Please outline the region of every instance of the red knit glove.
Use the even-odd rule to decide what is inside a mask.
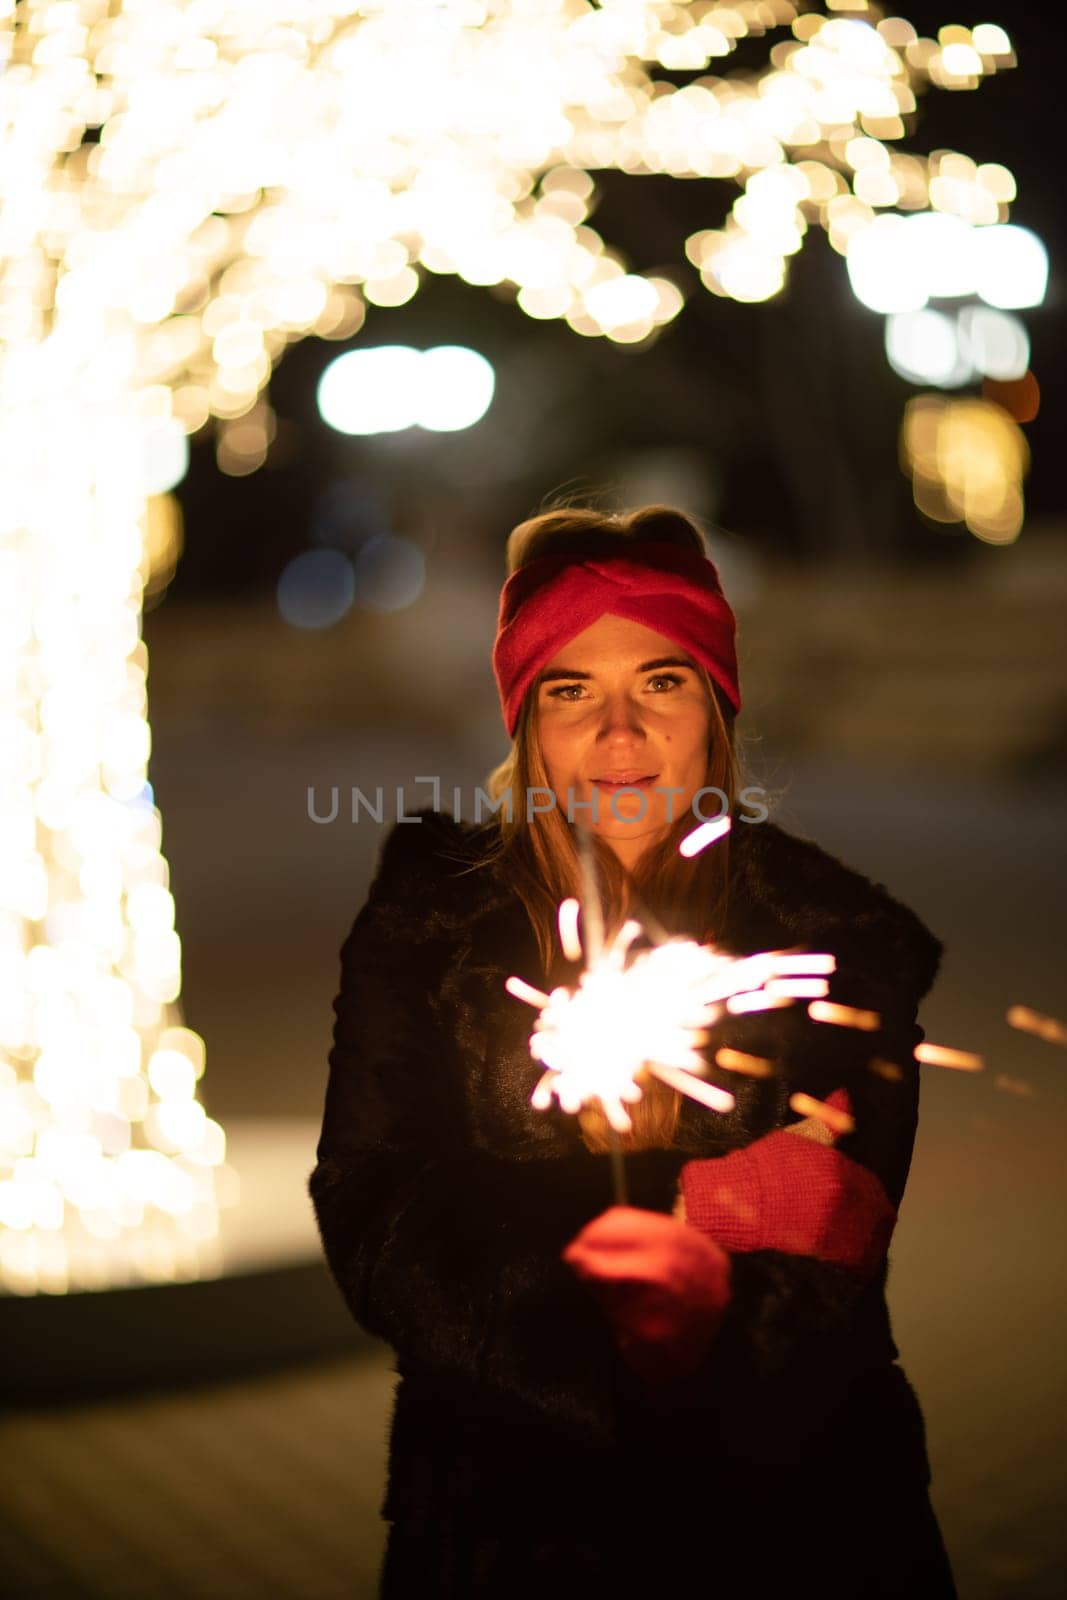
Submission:
[[[598,1296],[610,1322],[619,1352],[637,1376],[653,1384],[686,1377],[696,1370],[714,1338],[730,1299],[730,1258],[715,1241],[661,1213],[625,1206],[613,1206],[586,1225],[563,1251],[562,1259]]]
[[[877,1176],[832,1147],[782,1128],[727,1156],[687,1162],[680,1171],[687,1223],[735,1253],[767,1249],[816,1257],[869,1277],[875,1275],[887,1252],[898,1214]],[[838,1090],[828,1103],[840,1103]]]

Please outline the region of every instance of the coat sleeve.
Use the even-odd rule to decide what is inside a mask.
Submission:
[[[582,1226],[611,1202],[608,1163],[582,1150],[560,1157],[512,1160],[473,1145],[467,1136],[458,1055],[435,1010],[434,994],[453,950],[446,919],[436,914],[433,883],[421,875],[416,857],[427,848],[409,829],[391,834],[368,898],[344,943],[322,1132],[309,1188],[327,1261],[358,1325],[396,1350],[402,1370],[430,1375],[441,1398],[467,1410],[520,1422],[536,1418],[590,1441],[612,1442],[618,1381],[609,1335],[597,1308],[560,1259],[563,1248]],[[627,1162],[634,1205],[670,1212],[682,1157],[677,1151],[647,1151]]]
[[[765,1250],[732,1254],[732,1298],[724,1320],[690,1397],[726,1449],[756,1461],[801,1461],[812,1440],[864,1373],[897,1357],[885,1301],[887,1259],[873,1280],[813,1257]],[[789,1120],[788,1095],[798,1087],[821,1098],[841,1084],[848,1088],[855,1114],[855,1131],[837,1142],[838,1151],[876,1174],[895,1209],[900,1207],[912,1155],[918,1116],[920,1067],[912,1052],[925,1035],[917,1020],[919,1001],[932,983],[941,955],[941,945],[906,908],[897,907],[869,934],[829,927],[822,948],[836,949],[838,964],[828,998],[880,1014],[881,1027],[875,1034],[809,1020],[799,1011],[787,1026],[776,1078],[781,1126]]]

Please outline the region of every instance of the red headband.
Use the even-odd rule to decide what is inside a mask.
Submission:
[[[715,564],[701,553],[675,544],[643,544],[634,553],[575,559],[571,554],[540,557],[515,572],[502,588],[493,662],[507,734],[513,738],[523,698],[538,673],[564,645],[607,613],[637,621],[673,640],[705,667],[713,681],[723,689],[737,713],[741,706],[735,645],[736,619],[722,592]]]

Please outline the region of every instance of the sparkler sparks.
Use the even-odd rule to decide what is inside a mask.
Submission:
[[[930,1043],[920,1043],[914,1050],[915,1059],[922,1063],[967,1071],[980,1071],[983,1066],[983,1058],[975,1053]]]
[[[704,822],[685,837],[679,845],[679,853],[686,857],[693,857],[705,848],[722,837],[731,829],[731,818],[723,817],[715,820]]]
[[[807,1015],[814,1021],[874,1034],[883,1026],[880,1012],[826,1000],[828,977],[837,967],[831,953],[777,950],[734,958],[712,944],[659,936],[631,917],[605,947],[591,833],[578,827],[582,897],[562,900],[557,914],[561,946],[569,961],[587,960],[574,989],[559,985],[548,994],[515,975],[505,980],[508,991],[539,1010],[529,1041],[530,1055],[545,1068],[529,1098],[536,1109],[547,1110],[554,1100],[571,1115],[598,1101],[609,1125],[616,1203],[626,1204],[620,1137],[634,1129],[627,1107],[640,1101],[649,1074],[715,1112],[730,1112],[735,1106],[734,1094],[704,1080],[709,1029],[721,1017],[777,1009],[808,998]],[[788,1097],[791,1111],[810,1120],[811,1136],[826,1142],[856,1130],[853,1115],[797,1090]],[[973,1052],[922,1042],[912,1052],[917,1063],[973,1072],[983,1069],[983,1057]],[[1006,1015],[1012,1025],[1055,1043],[1067,1043],[1067,1025],[1024,1007],[1014,1005]],[[722,1046],[713,1055],[717,1066],[753,1079],[773,1076],[775,1061]],[[729,817],[694,829],[679,845],[680,854],[692,856],[730,831]],[[891,1083],[903,1081],[901,1065],[872,1054],[866,1068]],[[994,1086],[1021,1095],[1033,1093],[1024,1082],[1000,1075]],[[640,937],[652,939],[652,948],[630,953]]]
[[[1020,1005],[1013,1005],[1006,1014],[1006,1020],[1009,1025],[1019,1030],[1031,1033],[1047,1042],[1067,1046],[1067,1025],[1060,1020]]]
[[[732,1110],[735,1096],[699,1079],[707,1066],[697,1047],[709,1026],[727,1012],[785,1005],[810,991],[806,985],[827,980],[795,973],[795,957],[772,951],[758,958],[736,958],[692,941],[671,939],[638,954],[627,966],[625,957],[642,928],[633,921],[626,923],[601,957],[588,963],[575,990],[559,986],[547,995],[516,977],[507,979],[507,990],[541,1010],[530,1041],[531,1054],[547,1068],[530,1098],[536,1107],[545,1110],[555,1096],[564,1110],[574,1112],[599,1099],[612,1128],[627,1134],[633,1126],[625,1107],[641,1098],[640,1078],[646,1071],[717,1111]],[[824,955],[813,955],[812,962],[823,971]],[[758,985],[778,984],[774,993]],[[789,962],[784,975],[777,962]],[[732,1052],[720,1064],[732,1064]]]
[[[558,986],[547,995],[514,975],[506,980],[507,991],[540,1009],[530,1040],[530,1054],[546,1068],[530,1096],[536,1109],[547,1109],[554,1099],[570,1114],[598,1100],[615,1134],[629,1133],[634,1125],[626,1107],[642,1099],[641,1079],[650,1074],[713,1110],[727,1112],[735,1106],[733,1094],[703,1080],[708,1065],[701,1053],[710,1025],[727,1013],[779,1007],[827,990],[826,974],[835,969],[834,957],[830,954],[776,951],[734,958],[712,945],[668,937],[630,959],[631,947],[644,931],[639,920],[626,920],[606,948],[601,948],[602,922],[588,831],[580,830],[587,951],[587,963],[574,989]],[[559,922],[564,952],[573,960],[583,953],[577,926],[578,903],[571,898],[560,905]],[[759,1076],[771,1070],[770,1063],[735,1052],[718,1052],[718,1064]]]
[[[881,1017],[877,1012],[821,1000],[815,1000],[807,1007],[809,1015],[814,1021],[857,1028],[864,1031],[877,1032],[881,1025]]]
[[[790,1096],[789,1104],[792,1110],[805,1117],[813,1117],[826,1126],[831,1133],[841,1135],[853,1132],[855,1128],[855,1121],[850,1114],[802,1092],[796,1092]]]
[[[769,1077],[773,1074],[774,1066],[773,1061],[724,1046],[717,1051],[715,1057],[717,1064],[728,1070],[738,1072],[744,1075],[761,1078]]]
[[[999,1074],[994,1080],[994,1088],[1017,1096],[1021,1098],[1032,1098],[1035,1093],[1033,1086],[1023,1079],[1006,1074]]]

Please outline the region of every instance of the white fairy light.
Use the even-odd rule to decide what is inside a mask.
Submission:
[[[1049,267],[1047,250],[1039,237],[1029,229],[1008,224],[980,230],[976,234],[976,288],[979,296],[991,306],[1003,309],[1021,309],[1040,305],[1045,298]]]
[[[1028,369],[1030,357],[1030,342],[1026,328],[1020,320],[1009,313],[982,306],[974,306],[961,311],[957,320],[961,347],[976,370],[997,381],[1014,381],[1023,377]]]
[[[943,388],[953,388],[971,382],[975,374],[969,348],[965,349],[959,326],[955,320],[941,312],[928,309],[893,314],[886,318],[885,343],[887,358],[894,371],[907,380],[916,383],[931,383]]]
[[[477,352],[464,346],[442,345],[421,352],[406,346],[383,345],[346,352],[328,364],[319,381],[317,395],[320,414],[331,427],[350,435],[398,431],[417,426],[437,432],[459,431],[474,425],[488,410],[496,384],[493,366]],[[640,279],[656,306],[658,298],[651,285]]]

